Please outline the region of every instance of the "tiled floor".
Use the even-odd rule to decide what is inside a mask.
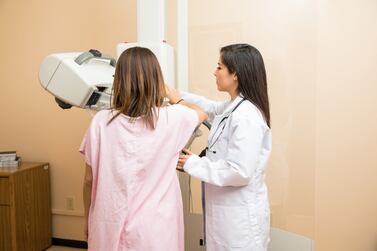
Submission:
[[[68,247],[60,246],[52,246],[45,251],[84,251],[87,249],[81,249]]]

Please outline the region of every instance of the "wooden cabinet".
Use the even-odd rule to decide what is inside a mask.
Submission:
[[[0,170],[0,251],[35,251],[40,251],[45,249],[51,245],[52,230],[51,229],[51,215],[49,167],[49,163],[42,163],[24,162],[18,167],[7,168],[1,167]]]

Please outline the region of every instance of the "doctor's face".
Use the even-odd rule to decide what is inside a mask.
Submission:
[[[238,86],[237,78],[235,74],[236,73],[230,73],[228,69],[221,61],[221,56],[218,62],[218,65],[215,72],[214,71],[214,75],[216,78],[217,90],[227,92],[231,95],[237,92]]]

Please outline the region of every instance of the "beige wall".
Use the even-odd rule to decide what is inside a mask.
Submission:
[[[268,75],[269,89],[271,105],[273,136],[273,152],[268,171],[268,181],[273,225],[314,239],[314,222],[315,124],[316,55],[317,51],[316,42],[317,37],[316,14],[316,5],[311,1],[302,2],[298,1],[280,2],[252,1],[235,1],[231,5],[226,1],[212,1],[190,1],[189,17],[190,29],[190,89],[194,91],[216,99],[222,99],[226,96],[217,93],[213,73],[217,64],[219,48],[229,43],[246,42],[258,47],[264,57]],[[212,18],[207,18],[210,11]]]
[[[81,140],[91,118],[90,114],[84,110],[74,109],[63,111],[55,103],[52,96],[41,87],[38,80],[38,73],[39,65],[45,56],[52,53],[60,52],[83,51],[93,48],[114,55],[117,42],[136,40],[136,1],[117,0],[113,1],[54,1],[42,0],[24,1],[0,0],[0,53],[1,57],[0,72],[0,150],[15,149],[24,160],[51,162],[51,181],[53,217],[53,236],[58,238],[83,239],[83,234],[81,226],[83,222],[82,183],[84,162],[82,156],[77,151]],[[71,211],[66,210],[65,197],[73,197],[75,209]],[[66,216],[72,214],[77,216]]]
[[[215,99],[223,99],[225,95],[217,94],[213,74],[220,47],[230,43],[245,42],[255,45],[264,55],[268,76],[271,105],[273,137],[273,152],[270,160],[267,180],[270,192],[273,226],[314,239],[317,251],[351,251],[355,250],[376,251],[377,245],[377,150],[377,1],[330,1],[298,0],[280,1],[236,0],[231,2],[224,0],[209,0],[204,1],[189,1],[190,90]],[[199,196],[197,192],[193,212],[200,212]],[[194,149],[199,152],[200,144],[195,144]],[[194,191],[199,185],[194,183]]]
[[[341,250],[347,251],[358,250],[377,251],[377,97],[377,1],[372,0],[354,1],[327,1],[321,0],[318,5],[318,21],[319,30],[317,43],[318,47],[318,67],[316,91],[316,191],[315,204],[316,232],[317,246],[319,250]]]
[[[298,0],[281,1],[239,0],[230,1],[222,0],[189,0],[189,74],[190,90],[214,99],[225,99],[225,95],[217,93],[213,74],[218,58],[218,51],[221,46],[236,42],[248,42],[258,47],[264,56],[268,75],[273,131],[273,150],[267,178],[270,194],[273,226],[315,239],[317,251],[375,251],[377,244],[377,113],[377,2],[373,0],[332,1]],[[0,51],[2,59],[0,67],[0,150],[16,149],[24,160],[47,161],[51,163],[52,201],[55,214],[53,219],[54,237],[77,239],[84,238],[79,227],[82,223],[81,183],[83,172],[83,160],[76,150],[91,117],[86,111],[75,109],[64,111],[59,109],[51,96],[40,87],[37,76],[39,64],[47,54],[62,51],[82,51],[93,47],[115,55],[115,45],[121,41],[136,41],[136,1],[65,1],[60,3],[46,0],[21,1],[1,0],[0,5]],[[168,0],[169,18],[168,42],[175,45],[175,0]],[[75,197],[75,210],[71,212],[65,209],[65,197]],[[204,138],[194,146],[196,152],[204,145]]]

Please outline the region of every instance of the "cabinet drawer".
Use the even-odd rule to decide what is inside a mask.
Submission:
[[[11,250],[11,234],[10,215],[10,207],[8,206],[1,206],[0,204],[0,250]]]
[[[9,203],[9,179],[7,178],[0,178],[0,205],[8,205]]]

